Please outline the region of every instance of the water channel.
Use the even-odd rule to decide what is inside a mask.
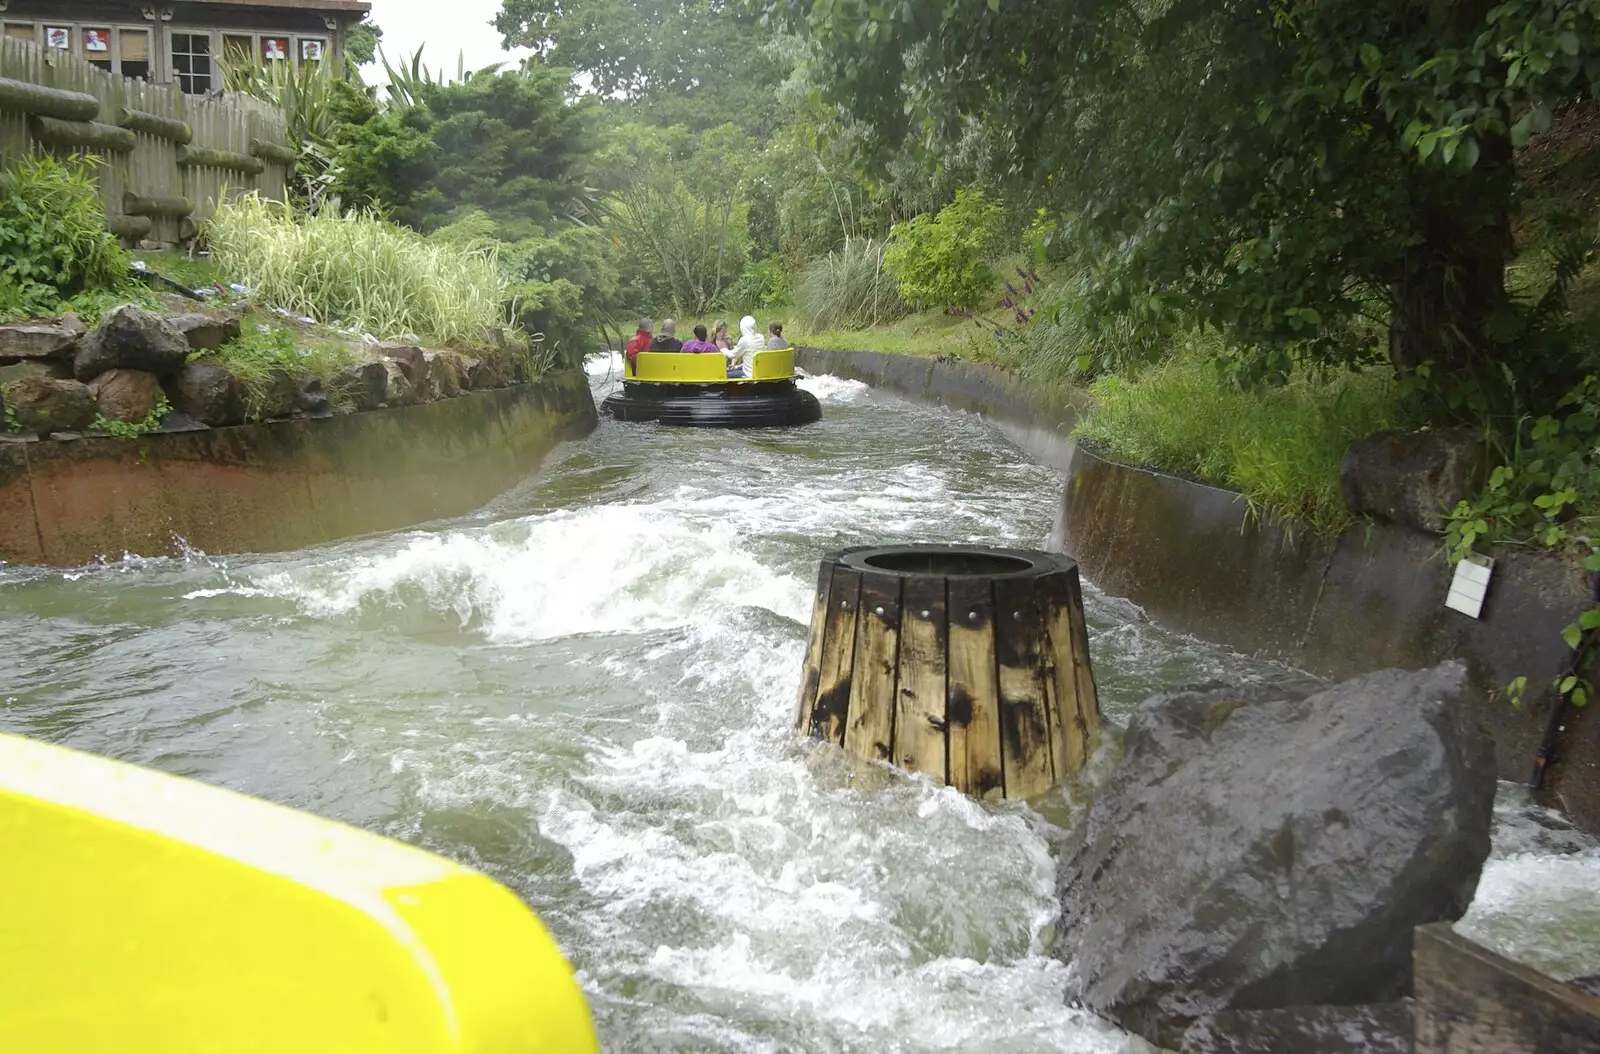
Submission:
[[[1149,1049],[1061,1000],[1066,969],[1051,957],[1054,851],[1076,804],[1063,795],[1041,807],[984,807],[916,778],[860,783],[834,758],[796,743],[789,729],[818,553],[844,544],[923,540],[1042,546],[1053,527],[1061,483],[980,418],[910,403],[828,376],[806,382],[824,403],[824,422],[800,431],[732,433],[604,424],[591,438],[562,446],[534,476],[472,516],[282,555],[124,559],[71,571],[0,568],[0,728],[223,785],[390,834],[480,868],[522,893],[577,966],[607,1052],[803,1052],[856,1051],[1111,1052]],[[1600,910],[1593,905],[1600,851],[1509,792],[1480,901],[1465,924],[1476,934],[1569,976],[1600,964]],[[1211,679],[1302,682],[1304,677],[1175,635],[1090,587],[1091,647],[1104,710],[1117,722],[1154,690]],[[590,367],[597,388],[611,367],[602,359]]]

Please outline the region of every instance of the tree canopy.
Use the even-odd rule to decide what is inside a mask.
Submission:
[[[604,97],[624,102],[646,119],[661,125],[683,124],[696,131],[730,122],[757,134],[769,131],[776,115],[775,88],[789,71],[770,50],[772,35],[741,0],[505,0],[495,23],[506,47],[530,46],[541,61],[572,69]]]
[[[1507,296],[1503,275],[1512,248],[1509,219],[1516,183],[1512,150],[1548,124],[1555,106],[1600,82],[1600,3],[1595,0],[1281,0],[1244,4],[1234,0],[1077,0],[1067,3],[770,0],[777,21],[810,34],[815,75],[826,98],[872,130],[884,147],[914,141],[937,154],[980,131],[997,177],[1064,215],[1064,234],[1095,261],[1085,294],[1099,310],[1156,317],[1175,311],[1223,328],[1248,352],[1242,365],[1252,376],[1282,369],[1292,355],[1346,362],[1362,348],[1342,325],[1368,318],[1388,323],[1390,358],[1403,374],[1429,373],[1462,406],[1505,409],[1553,366],[1531,353],[1530,307]]]

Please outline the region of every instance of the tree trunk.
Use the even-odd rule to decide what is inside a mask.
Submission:
[[[1501,348],[1487,331],[1490,318],[1507,307],[1505,268],[1513,250],[1509,216],[1511,197],[1511,147],[1505,137],[1483,138],[1479,163],[1470,172],[1444,171],[1425,165],[1416,170],[1412,190],[1419,242],[1408,252],[1391,282],[1392,312],[1389,333],[1389,356],[1399,376],[1412,376],[1423,363],[1430,363],[1435,386],[1474,379],[1483,387],[1504,386],[1498,361]]]

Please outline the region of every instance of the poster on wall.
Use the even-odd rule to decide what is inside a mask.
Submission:
[[[301,57],[303,61],[320,62],[323,56],[324,44],[323,40],[309,39],[302,39],[300,43],[301,47]]]
[[[70,50],[70,30],[66,27],[47,26],[45,32],[46,43],[47,47],[63,50]]]
[[[267,60],[284,60],[288,58],[289,48],[287,39],[264,37],[262,43],[263,57]]]
[[[84,29],[84,51],[94,53],[105,53],[110,51],[110,34],[108,29]]]

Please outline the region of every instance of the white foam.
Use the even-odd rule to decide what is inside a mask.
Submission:
[[[845,404],[857,402],[867,397],[871,390],[868,385],[860,381],[838,377],[830,374],[808,376],[798,381],[798,386],[812,394],[822,403]]]
[[[435,611],[454,613],[463,626],[479,626],[488,638],[500,643],[528,642],[586,633],[652,630],[692,624],[739,606],[763,607],[796,620],[809,616],[808,584],[766,568],[725,531],[646,505],[610,505],[517,520],[489,527],[413,536],[395,550],[259,574],[251,587],[295,602],[307,615],[324,618],[348,615],[370,605],[404,606],[417,596]]]

